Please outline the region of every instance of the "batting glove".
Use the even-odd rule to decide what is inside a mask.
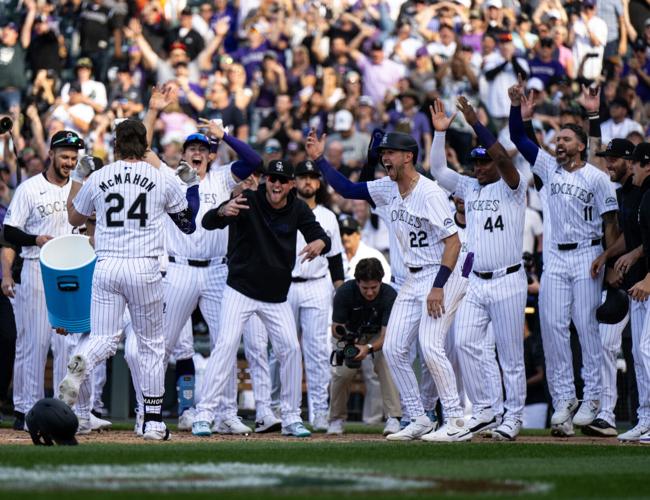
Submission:
[[[197,170],[192,167],[191,165],[184,161],[181,161],[176,169],[176,173],[182,181],[190,187],[196,185],[198,185],[200,180],[198,174]]]
[[[78,161],[76,167],[73,171],[70,176],[72,181],[82,184],[86,178],[94,171],[95,167],[93,156],[89,155],[85,155]]]

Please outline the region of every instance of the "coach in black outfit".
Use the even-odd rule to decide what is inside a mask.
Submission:
[[[193,435],[204,436],[210,435],[209,422],[214,414],[218,397],[223,394],[227,377],[240,343],[244,324],[252,314],[257,314],[264,324],[280,363],[282,434],[305,438],[311,434],[304,426],[300,417],[302,370],[301,356],[294,319],[287,297],[296,256],[296,241],[297,231],[301,232],[308,243],[298,256],[310,260],[329,251],[331,241],[305,202],[297,198],[294,192],[294,169],[288,162],[272,161],[267,167],[266,181],[256,191],[246,190],[236,197],[205,214],[202,224],[208,230],[229,227],[228,272],[220,319],[220,330],[206,369],[202,390],[203,398],[197,409],[197,414],[193,429]]]

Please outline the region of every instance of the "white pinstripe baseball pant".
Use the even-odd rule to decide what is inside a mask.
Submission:
[[[426,298],[440,266],[430,266],[416,273],[411,273],[402,287],[394,304],[387,328],[384,350],[394,381],[398,388],[402,403],[411,419],[424,415],[424,410],[416,378],[410,362],[410,346],[419,338],[423,357],[436,385],[446,418],[463,417],[463,410],[460,404],[454,373],[444,348],[446,336],[463,293],[463,285],[461,275],[454,270],[444,289],[444,301],[445,313],[439,318],[435,319],[427,314]]]
[[[257,314],[253,314],[244,327],[243,336],[244,351],[248,364],[249,372],[251,376],[253,393],[255,401],[256,417],[256,421],[261,422],[267,416],[273,414],[272,407],[271,391],[272,381],[270,373],[270,363],[268,346],[269,344],[268,336],[264,325]]]
[[[165,344],[163,330],[163,293],[158,258],[133,258],[129,259],[105,258],[97,261],[93,277],[91,309],[91,332],[86,342],[80,342],[75,352],[85,357],[87,364],[87,373],[91,373],[96,365],[115,354],[121,337],[124,313],[128,303],[132,324],[136,339],[141,378],[140,382],[142,393],[150,397],[162,397],[164,393],[164,354]],[[81,387],[79,398],[89,401],[91,391],[88,376]]]
[[[15,411],[27,413],[37,401],[44,397],[45,367],[50,346],[53,353],[53,387],[57,388],[59,383],[66,376],[68,360],[65,337],[55,333],[50,324],[48,315],[39,259],[25,259],[21,273],[21,284],[16,287],[16,296],[15,305],[17,333],[13,381],[13,399]]]
[[[602,382],[601,405],[598,417],[615,426],[615,416],[614,412],[617,399],[617,362],[618,354],[621,350],[622,334],[630,319],[629,312],[622,321],[616,324],[599,323],[599,333],[603,351],[602,374]],[[601,293],[603,301],[605,300],[606,292]]]
[[[253,314],[257,314],[265,327],[281,365],[280,371],[281,381],[281,409],[283,426],[287,426],[301,420],[300,414],[302,371],[301,354],[294,320],[289,303],[270,303],[251,299],[226,285],[223,298],[220,319],[220,329],[209,359],[201,389],[202,399],[197,406],[196,421],[210,421],[215,411],[218,397],[224,393],[228,375],[239,346],[245,324]]]
[[[545,252],[544,271],[541,278],[539,299],[541,328],[548,384],[554,407],[561,401],[574,399],[576,395],[573,372],[573,365],[569,329],[572,318],[579,337],[582,353],[582,377],[584,381],[584,400],[600,400],[601,392],[602,347],[595,312],[601,301],[602,273],[596,280],[590,277],[590,265],[603,249],[599,246],[592,246],[565,251],[550,249]]]
[[[647,302],[641,302],[630,300],[631,311],[633,350],[634,362],[639,400],[639,407],[637,413],[639,422],[650,426],[650,308]]]
[[[469,398],[476,410],[492,408],[494,400],[494,391],[490,389],[493,382],[488,379],[484,363],[487,348],[486,341],[488,324],[491,323],[505,387],[506,398],[504,404],[507,416],[522,421],[526,395],[526,381],[523,350],[523,338],[527,292],[526,276],[524,270],[520,270],[514,273],[486,280],[472,274],[467,293],[459,309],[455,333],[455,343],[463,375],[463,379]]]

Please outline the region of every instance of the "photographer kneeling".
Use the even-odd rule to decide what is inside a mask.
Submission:
[[[384,342],[386,328],[392,307],[397,295],[394,289],[382,282],[384,272],[380,261],[375,258],[367,258],[359,261],[355,270],[355,280],[346,281],[336,292],[333,304],[332,331],[337,341],[337,348],[332,354],[331,362],[335,367],[330,388],[330,409],[328,434],[343,434],[343,422],[347,417],[347,407],[351,382],[366,356],[372,356],[375,371],[379,377],[385,413],[388,417],[384,431],[384,436],[400,431],[399,420],[401,413],[399,394],[390,374],[388,366],[381,350]]]

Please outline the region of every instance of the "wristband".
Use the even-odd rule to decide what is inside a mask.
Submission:
[[[434,280],[433,288],[443,288],[452,273],[451,269],[446,266],[441,265],[437,274]]]

